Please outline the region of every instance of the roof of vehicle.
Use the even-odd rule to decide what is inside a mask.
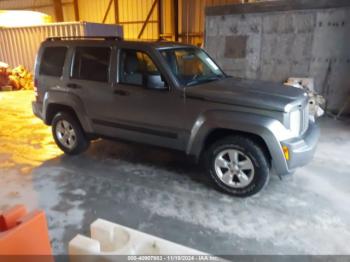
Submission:
[[[191,45],[185,44],[177,42],[168,41],[162,40],[158,41],[146,40],[123,40],[124,43],[128,44],[128,43],[132,44],[145,45],[151,46],[155,48],[166,48],[183,47],[194,47]]]
[[[46,39],[46,42],[54,42],[56,43],[61,41],[65,43],[66,44],[71,42],[72,44],[77,42],[84,43],[92,43],[96,42],[100,43],[101,41],[106,42],[114,42],[116,41],[123,44],[123,45],[140,46],[146,46],[156,48],[174,48],[189,47],[193,47],[193,45],[191,45],[175,42],[163,40],[125,40],[118,37],[52,37]]]

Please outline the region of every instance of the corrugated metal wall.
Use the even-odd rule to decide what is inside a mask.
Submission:
[[[0,61],[6,62],[12,67],[23,65],[29,70],[33,70],[36,53],[42,41],[48,37],[61,36],[67,36],[100,35],[121,35],[122,33],[121,27],[116,25],[106,25],[77,22],[71,23],[63,23],[28,27],[6,28],[0,28]]]
[[[14,67],[19,65],[23,65],[30,70],[32,71],[37,50],[41,43],[46,37],[59,35],[63,36],[82,35],[84,32],[82,23],[68,23],[63,25],[38,26],[14,28],[5,28],[0,30],[0,60],[10,64],[10,66]]]
[[[199,45],[203,43],[204,20],[205,19],[204,12],[206,6],[217,5],[223,5],[242,2],[242,0],[179,0],[179,27],[180,41]],[[155,0],[118,0],[119,6],[119,13],[118,17],[119,23],[123,25],[125,38],[136,39],[149,12]],[[79,12],[79,17],[80,21],[95,22],[100,23],[102,22],[109,4],[110,0],[78,0]],[[53,6],[53,0],[4,0],[0,2],[0,9],[29,9],[47,13],[55,18],[55,14]],[[162,0],[162,30],[164,36],[171,36],[174,34],[173,29],[173,0]],[[142,36],[143,39],[158,39],[159,35],[158,30],[158,14],[157,5]],[[73,0],[62,0],[64,21],[75,21]],[[114,1],[113,1],[105,22],[108,23],[116,23]]]

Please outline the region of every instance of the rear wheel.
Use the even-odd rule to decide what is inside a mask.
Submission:
[[[212,182],[222,191],[237,197],[245,197],[253,195],[260,191],[268,182],[269,178],[269,163],[261,147],[257,143],[250,139],[243,136],[230,136],[214,143],[205,153],[205,157],[206,167]]]
[[[85,151],[89,146],[90,142],[86,137],[83,130],[80,125],[80,124],[76,118],[70,114],[65,112],[59,112],[54,118],[52,122],[52,131],[54,139],[59,148],[67,154],[72,155],[76,155],[81,153]]]

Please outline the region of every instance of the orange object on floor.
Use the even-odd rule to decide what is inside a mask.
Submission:
[[[53,261],[52,253],[45,214],[43,211],[38,210],[28,213],[26,209],[23,205],[18,205],[6,211],[2,214],[0,214],[0,256],[25,256],[26,257],[25,261],[32,260],[36,256],[37,257],[35,261],[41,260],[49,261]],[[37,259],[39,255],[42,259]]]

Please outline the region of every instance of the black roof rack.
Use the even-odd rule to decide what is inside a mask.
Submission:
[[[81,40],[88,39],[97,39],[112,40],[116,40],[120,41],[124,39],[123,38],[119,36],[65,36],[63,37],[49,37],[45,40],[48,41],[59,41],[63,40],[78,39],[83,39]]]

